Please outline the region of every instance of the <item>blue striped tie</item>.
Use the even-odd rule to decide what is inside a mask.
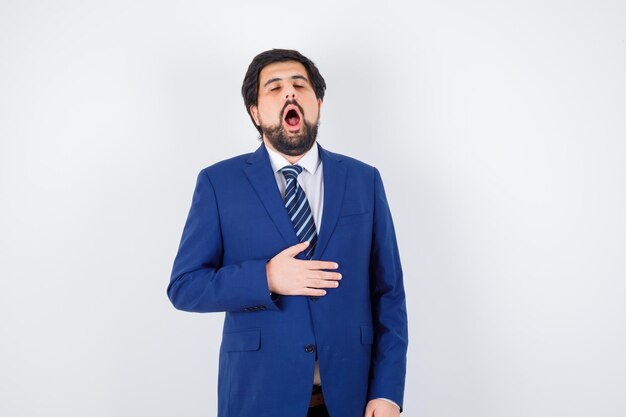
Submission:
[[[310,260],[313,254],[314,248],[317,241],[317,235],[316,228],[309,203],[303,190],[297,180],[297,176],[302,172],[303,168],[298,165],[289,165],[284,167],[280,170],[283,174],[287,182],[285,194],[285,205],[288,213],[300,242],[304,242],[305,240],[309,240],[310,244],[305,254],[306,258]]]

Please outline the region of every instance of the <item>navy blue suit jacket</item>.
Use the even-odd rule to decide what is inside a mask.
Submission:
[[[317,355],[326,404],[331,417],[363,417],[367,400],[380,397],[391,399],[402,407],[405,382],[408,331],[403,275],[393,223],[380,174],[376,168],[352,158],[319,148],[324,178],[323,218],[312,260],[337,261],[342,278],[339,287],[329,289],[323,297],[286,296],[271,298],[266,275],[266,262],[281,251],[299,242],[287,213],[272,170],[267,150],[262,143],[255,152],[237,156],[214,164],[200,171],[167,291],[170,300],[177,309],[193,312],[225,312],[219,359],[218,390],[218,417],[305,417],[310,399],[315,360]],[[303,251],[295,258],[306,259]]]

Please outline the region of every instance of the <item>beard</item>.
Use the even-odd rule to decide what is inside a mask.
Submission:
[[[303,125],[302,132],[298,133],[287,133],[282,122],[283,111],[281,114],[281,122],[277,125],[265,125],[261,123],[262,134],[266,137],[272,146],[280,153],[291,156],[296,156],[304,154],[312,147],[316,140],[319,124],[319,117],[314,124],[307,122],[304,118],[303,110],[297,103],[293,103],[298,106],[301,112]],[[288,101],[284,107],[293,102]]]
[[[301,133],[295,134],[287,134],[282,123],[277,126],[266,127],[262,125],[261,128],[263,133],[270,143],[278,152],[291,156],[297,156],[306,153],[313,145],[316,139],[319,125],[319,121],[313,124],[303,120],[303,129]]]

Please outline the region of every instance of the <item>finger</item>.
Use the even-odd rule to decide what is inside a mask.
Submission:
[[[309,261],[305,261],[308,268],[313,270],[314,269],[336,269],[339,267],[338,263],[329,261],[307,260]]]
[[[309,288],[305,287],[302,292],[302,295],[309,296],[322,296],[326,295],[327,292],[326,291],[321,289]]]
[[[339,286],[339,283],[336,281],[325,280],[319,279],[310,279],[306,282],[307,287],[316,288],[335,288]]]
[[[291,257],[294,257],[299,253],[306,249],[309,245],[309,241],[306,241],[299,243],[288,248],[281,252]]]
[[[309,271],[306,277],[310,279],[313,278],[325,280],[336,281],[341,280],[342,276],[342,274],[337,272],[315,271]]]

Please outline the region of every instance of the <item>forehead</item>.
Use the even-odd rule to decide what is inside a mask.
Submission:
[[[262,85],[267,80],[274,78],[287,78],[297,74],[308,78],[306,69],[303,64],[297,61],[285,61],[283,62],[276,62],[269,64],[262,69],[259,76],[259,80]]]

